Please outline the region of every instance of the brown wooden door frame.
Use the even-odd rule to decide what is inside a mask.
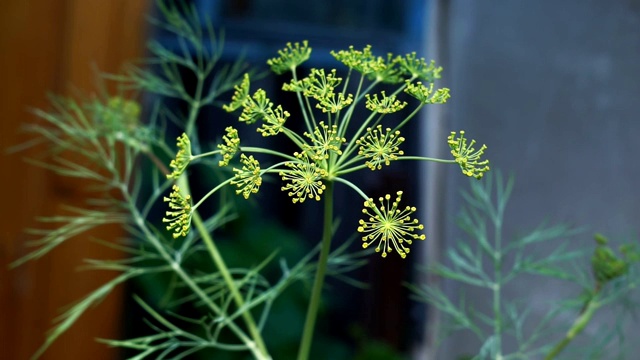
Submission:
[[[92,65],[106,72],[117,72],[125,61],[142,57],[146,32],[144,16],[149,7],[149,0],[4,0],[0,5],[0,81],[0,108],[2,116],[0,123],[0,175],[2,195],[0,238],[0,358],[16,360],[28,359],[44,341],[46,332],[61,309],[97,287],[115,274],[77,271],[84,258],[118,257],[118,253],[106,253],[104,247],[88,241],[86,236],[70,240],[42,259],[9,270],[6,265],[26,253],[25,242],[29,238],[24,232],[24,228],[37,226],[34,216],[54,216],[63,204],[81,204],[84,196],[79,184],[25,163],[22,158],[37,155],[32,151],[9,155],[4,154],[4,150],[27,139],[27,135],[19,131],[20,126],[36,119],[27,110],[36,107],[47,109],[46,92],[69,94],[71,88],[91,93],[94,85],[95,74]],[[116,359],[118,352],[94,341],[96,337],[117,338],[122,328],[122,289],[119,289],[88,313],[47,351],[41,359]],[[102,228],[95,234],[104,239],[122,234],[119,228]]]

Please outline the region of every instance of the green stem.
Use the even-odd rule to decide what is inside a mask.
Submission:
[[[194,209],[192,212],[192,222],[198,230],[210,254],[213,261],[224,280],[226,285],[231,293],[238,308],[242,310],[245,305],[244,300],[224,260],[198,212]],[[255,343],[260,353],[260,359],[271,359],[261,334],[249,309],[242,311],[242,316]],[[189,187],[187,179],[184,174],[178,181],[178,186],[187,193],[189,192]]]
[[[545,358],[545,360],[551,360],[555,358],[577,335],[581,333],[592,318],[596,310],[599,308],[600,304],[595,300],[596,296],[594,296],[588,302],[584,311],[580,315],[574,322],[572,326],[563,339],[555,345],[553,349],[549,352]]]
[[[494,269],[494,283],[492,288],[493,292],[493,301],[494,323],[493,325],[496,344],[496,359],[499,360],[503,359],[502,350],[502,322],[501,301],[502,273],[502,264],[503,256],[501,243],[502,229],[502,215],[494,220],[495,232],[495,244],[493,257]]]
[[[135,222],[146,238],[158,252],[163,259],[169,264],[174,271],[197,296],[208,306],[212,309],[215,314],[220,315],[224,313],[200,287],[182,268],[180,263],[176,262],[170,254],[169,254],[161,243],[145,224],[145,221],[135,205],[124,183],[120,189],[127,203]],[[232,332],[234,332],[238,337],[249,349],[253,354],[256,359],[267,360],[271,359],[267,353],[266,357],[265,354],[259,347],[257,341],[249,339],[241,329],[232,321],[228,321],[227,324]]]
[[[298,360],[307,360],[309,356],[320,300],[329,257],[333,226],[333,182],[327,182],[324,198],[324,217],[323,236],[321,245],[320,256],[316,273],[310,301],[307,314],[301,342],[298,355]]]

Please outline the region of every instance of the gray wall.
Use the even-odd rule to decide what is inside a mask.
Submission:
[[[474,0],[445,1],[446,29],[439,37],[447,85],[453,90],[442,121],[445,129],[466,129],[468,135],[489,146],[487,153],[493,167],[516,175],[516,186],[510,204],[506,227],[507,236],[532,228],[545,219],[553,223],[561,222],[588,227],[585,235],[574,239],[574,246],[592,245],[591,233],[596,232],[624,239],[638,238],[640,227],[640,162],[637,156],[640,132],[640,1],[556,0],[541,1],[509,0],[484,1]],[[566,293],[575,294],[575,290],[528,281],[524,283],[514,283],[509,296],[525,296],[530,299],[534,316],[542,314],[545,308],[541,303]],[[457,190],[468,185],[457,170],[451,169],[446,172],[445,246],[452,243],[457,235],[452,219],[461,206]],[[461,335],[450,341],[445,348],[451,351],[442,359],[453,359],[455,354],[472,352],[478,344]],[[464,290],[479,307],[489,300],[485,294]],[[638,343],[640,339],[640,326],[627,329],[627,341]],[[448,284],[451,293],[459,294],[462,289]],[[594,334],[598,329],[597,324],[586,331]]]

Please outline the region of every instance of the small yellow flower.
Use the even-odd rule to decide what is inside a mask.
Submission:
[[[330,126],[321,121],[312,133],[305,132],[304,135],[311,140],[311,144],[304,146],[304,154],[310,157],[314,161],[319,162],[328,159],[331,152],[341,155],[342,154],[341,147],[346,142],[345,138],[338,136],[338,128],[336,124]]]
[[[293,154],[301,160],[284,164],[291,170],[284,170],[279,173],[286,185],[281,188],[282,191],[288,191],[288,195],[292,198],[293,203],[302,203],[307,199],[314,199],[318,201],[322,198],[320,197],[326,188],[322,180],[326,175],[326,171],[310,161],[306,155],[297,153]]]
[[[424,226],[416,219],[411,219],[410,215],[416,211],[416,208],[407,206],[403,209],[398,208],[403,192],[398,190],[394,201],[390,203],[391,195],[387,195],[383,198],[379,198],[380,206],[375,205],[373,199],[369,199],[364,202],[364,207],[363,212],[369,219],[359,221],[358,232],[362,233],[363,248],[368,248],[372,243],[377,243],[376,252],[382,251],[382,257],[386,257],[388,253],[395,251],[404,259],[410,251],[408,245],[412,244],[413,240],[423,240],[427,237],[423,234],[414,233],[418,230],[423,230]]]
[[[266,97],[266,91],[262,89],[258,89],[252,97],[247,97],[242,106],[243,110],[239,118],[239,121],[244,122],[248,124],[252,124],[259,120],[263,119],[271,110],[274,104]]]
[[[242,107],[249,96],[250,81],[249,74],[245,72],[242,82],[234,87],[235,91],[232,97],[231,103],[227,105],[223,105],[223,109],[228,112],[232,112]]]
[[[307,60],[310,56],[312,49],[308,45],[308,41],[304,40],[301,44],[297,42],[293,44],[288,42],[286,45],[287,47],[278,51],[279,57],[273,58],[268,60],[267,63],[276,74],[282,74],[288,71],[293,71],[298,66]]]
[[[436,79],[440,79],[443,68],[435,66],[435,61],[431,60],[429,64],[427,64],[424,58],[417,58],[416,53],[413,52],[402,57],[398,57],[396,60],[402,72],[416,79],[420,79],[425,81],[431,83]]]
[[[267,111],[267,115],[263,119],[263,123],[261,127],[257,129],[257,132],[261,133],[264,137],[276,135],[281,132],[288,117],[290,117],[290,112],[283,110],[282,106],[278,105],[275,109],[276,110],[270,109]]]
[[[372,170],[380,170],[383,164],[388,166],[392,160],[396,160],[400,156],[404,155],[403,151],[399,149],[399,145],[404,142],[404,138],[400,136],[400,131],[393,132],[388,127],[384,133],[380,124],[373,129],[368,127],[366,135],[355,142],[360,146],[358,154],[368,159],[365,164]]]
[[[174,184],[172,190],[173,190],[168,197],[164,197],[164,202],[169,202],[169,207],[172,211],[166,211],[166,217],[161,220],[164,222],[169,223],[166,229],[173,232],[173,238],[177,238],[180,236],[186,236],[190,229],[192,215],[191,200],[191,195],[182,196],[182,195],[178,186]]]
[[[222,158],[219,162],[219,166],[228,166],[230,161],[235,155],[238,151],[240,146],[240,140],[238,136],[238,130],[230,126],[225,129],[226,133],[222,138],[225,144],[219,144],[217,148],[221,149]]]
[[[414,83],[407,81],[407,85],[404,91],[408,94],[414,97],[424,104],[444,104],[450,97],[450,90],[447,88],[436,89],[434,93],[434,86],[432,82],[428,88],[420,82]]]
[[[234,178],[230,183],[237,186],[236,194],[241,194],[247,200],[252,193],[257,193],[262,183],[260,164],[251,154],[248,158],[245,154],[241,154],[241,162],[243,165],[242,169],[232,168],[235,173]]]
[[[171,160],[169,167],[173,169],[172,173],[167,175],[167,178],[172,179],[178,179],[190,163],[192,157],[190,141],[185,132],[177,138],[177,144],[178,150],[175,159]]]
[[[476,141],[474,140],[467,144],[467,140],[464,136],[465,132],[460,130],[460,135],[457,139],[455,138],[456,132],[452,132],[448,138],[448,143],[455,160],[459,165],[464,175],[478,179],[482,178],[485,172],[490,171],[489,160],[485,160],[481,161],[480,159],[487,147],[483,145],[476,151],[473,147]]]
[[[372,98],[369,94],[365,95],[367,100],[365,105],[370,111],[385,114],[393,113],[402,110],[407,104],[407,102],[397,100],[395,95],[387,96],[383,90],[380,95],[381,95],[381,99],[378,99],[378,94],[374,94]]]

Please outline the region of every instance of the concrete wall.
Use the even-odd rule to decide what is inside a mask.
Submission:
[[[637,239],[640,228],[640,164],[636,154],[640,132],[640,1],[556,0],[535,1],[515,0],[456,0],[444,3],[448,14],[446,30],[439,38],[447,54],[443,55],[447,81],[453,92],[443,120],[444,128],[466,130],[468,135],[489,146],[487,153],[493,167],[516,175],[516,186],[510,204],[505,231],[507,238],[532,228],[545,219],[552,223],[562,222],[586,227],[586,234],[573,239],[575,248],[593,245],[592,234],[598,232],[624,240]],[[543,315],[546,307],[541,303],[562,295],[576,295],[577,290],[530,279],[525,283],[515,282],[508,295],[527,298],[535,317]],[[457,191],[468,184],[456,169],[447,170],[447,190],[445,226],[446,246],[451,245],[459,234],[451,220],[461,205]],[[459,336],[448,343],[449,354],[437,358],[452,359],[459,354],[472,352],[478,344],[469,337]],[[488,302],[488,294],[446,285],[455,295],[465,291],[470,301],[483,308]],[[640,331],[637,325],[626,330],[628,343],[637,343]],[[587,329],[587,334],[596,335],[601,325],[597,323]],[[608,321],[605,315],[597,321]],[[640,345],[634,345],[637,354]]]

